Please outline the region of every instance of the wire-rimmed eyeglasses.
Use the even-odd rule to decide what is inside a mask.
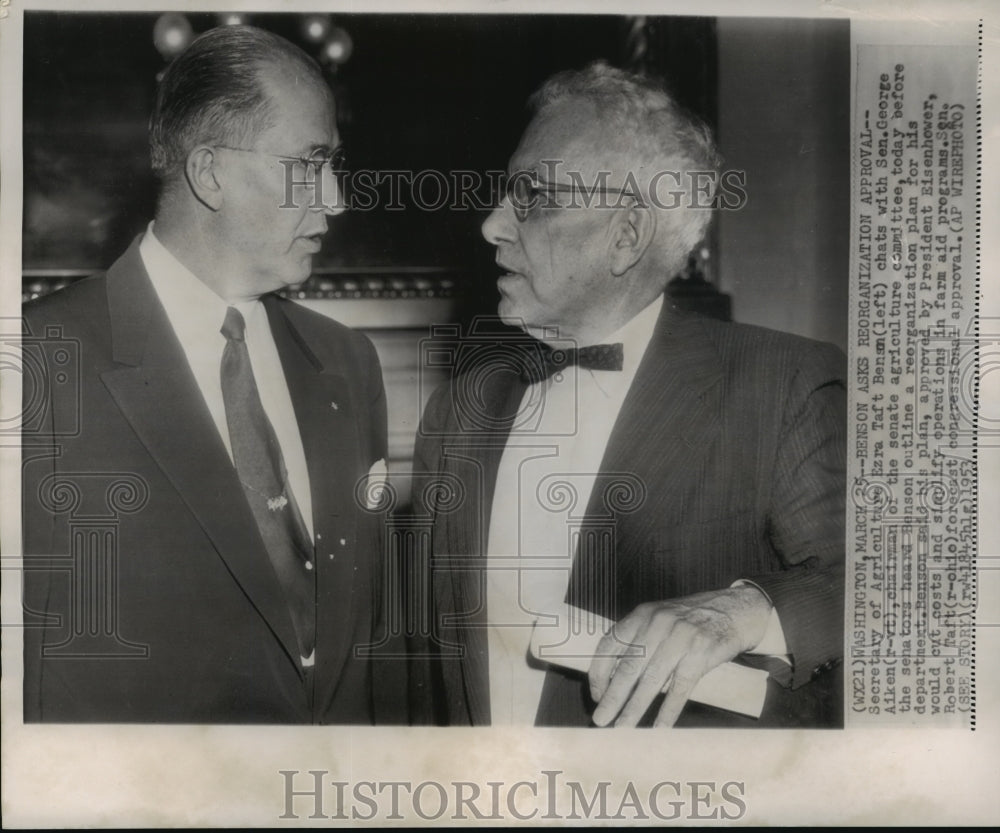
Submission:
[[[250,148],[243,148],[221,144],[214,147],[235,151],[258,154],[293,163],[297,163],[303,166],[303,171],[307,182],[313,182],[320,178],[324,167],[328,167],[331,173],[340,184],[347,171],[346,153],[343,145],[338,145],[330,154],[322,149],[318,149],[308,156],[279,154]]]
[[[583,194],[584,200],[582,204],[573,203],[571,207],[590,207],[595,194],[605,195],[610,194],[636,198],[632,190],[616,188],[599,185],[587,186],[582,183],[554,183],[541,180],[533,171],[519,171],[505,178],[505,195],[510,203],[519,222],[524,222],[532,208],[538,204],[543,195],[550,198],[555,193]],[[548,199],[544,204],[549,207],[565,207]],[[612,205],[598,203],[602,207],[620,207],[620,203]]]

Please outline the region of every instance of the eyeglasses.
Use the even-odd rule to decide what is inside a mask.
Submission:
[[[531,210],[538,204],[540,196],[544,194],[549,197],[556,193],[583,193],[583,204],[578,204],[575,200],[571,206],[562,206],[549,200],[543,204],[548,207],[590,207],[595,194],[614,194],[635,198],[635,194],[629,189],[621,189],[595,185],[589,188],[581,183],[552,183],[543,181],[530,171],[518,171],[507,178],[505,185],[505,196],[511,204],[518,222],[524,222]],[[619,207],[616,205],[611,206],[598,202],[598,207]]]
[[[223,145],[215,145],[215,147],[236,151],[262,155],[298,164],[303,167],[297,172],[303,175],[306,184],[314,182],[322,176],[323,168],[328,167],[340,186],[347,172],[346,154],[343,145],[337,146],[330,155],[323,150],[316,150],[307,157],[276,154],[254,149],[245,148]]]

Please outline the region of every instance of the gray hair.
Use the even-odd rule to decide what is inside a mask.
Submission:
[[[529,107],[536,116],[556,104],[571,99],[583,100],[594,106],[599,124],[610,127],[615,135],[626,137],[635,157],[632,161],[646,167],[646,171],[709,172],[718,175],[722,162],[710,129],[705,123],[678,105],[660,81],[616,68],[603,61],[597,61],[580,70],[563,71],[549,78],[528,100]],[[704,234],[711,219],[711,211],[705,210],[682,211],[682,218],[675,228],[670,260],[685,257]],[[678,247],[686,249],[679,255],[675,254]]]
[[[188,153],[199,144],[225,144],[240,147],[252,142],[272,124],[272,104],[259,78],[265,67],[289,64],[324,84],[322,73],[315,61],[287,40],[261,29],[248,26],[225,26],[210,30],[197,38],[166,70],[159,84],[149,126],[150,153],[153,171],[162,183],[168,182],[183,170]]]

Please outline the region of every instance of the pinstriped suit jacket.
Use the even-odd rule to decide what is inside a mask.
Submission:
[[[844,355],[833,346],[756,327],[721,323],[679,313],[666,305],[610,437],[583,525],[614,533],[581,537],[566,601],[617,620],[641,603],[727,587],[738,579],[750,579],[766,591],[776,606],[793,660],[792,669],[773,662],[765,711],[759,721],[688,703],[678,725],[762,725],[837,726],[843,721],[839,662],[843,648],[844,535],[846,400]],[[415,471],[462,482],[466,494],[460,506],[443,508],[431,498],[416,507],[433,518],[433,553],[438,557],[430,578],[432,637],[414,650],[431,658],[412,661],[411,692],[415,720],[477,725],[489,723],[488,644],[482,625],[487,619],[484,572],[468,566],[485,555],[497,468],[525,388],[511,362],[493,350],[473,375],[459,376],[437,391],[427,406],[417,441]],[[549,670],[536,722],[540,725],[589,725],[593,706],[584,675]],[[644,495],[632,501],[621,482],[639,483]],[[448,569],[441,555],[465,558],[461,569]]]

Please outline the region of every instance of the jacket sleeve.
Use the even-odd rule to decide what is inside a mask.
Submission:
[[[842,353],[831,346],[816,344],[797,368],[785,405],[775,461],[771,504],[768,516],[769,536],[786,569],[764,575],[747,577],[767,594],[777,610],[793,664],[790,682],[795,689],[840,661],[843,651],[846,467],[846,370]]]

